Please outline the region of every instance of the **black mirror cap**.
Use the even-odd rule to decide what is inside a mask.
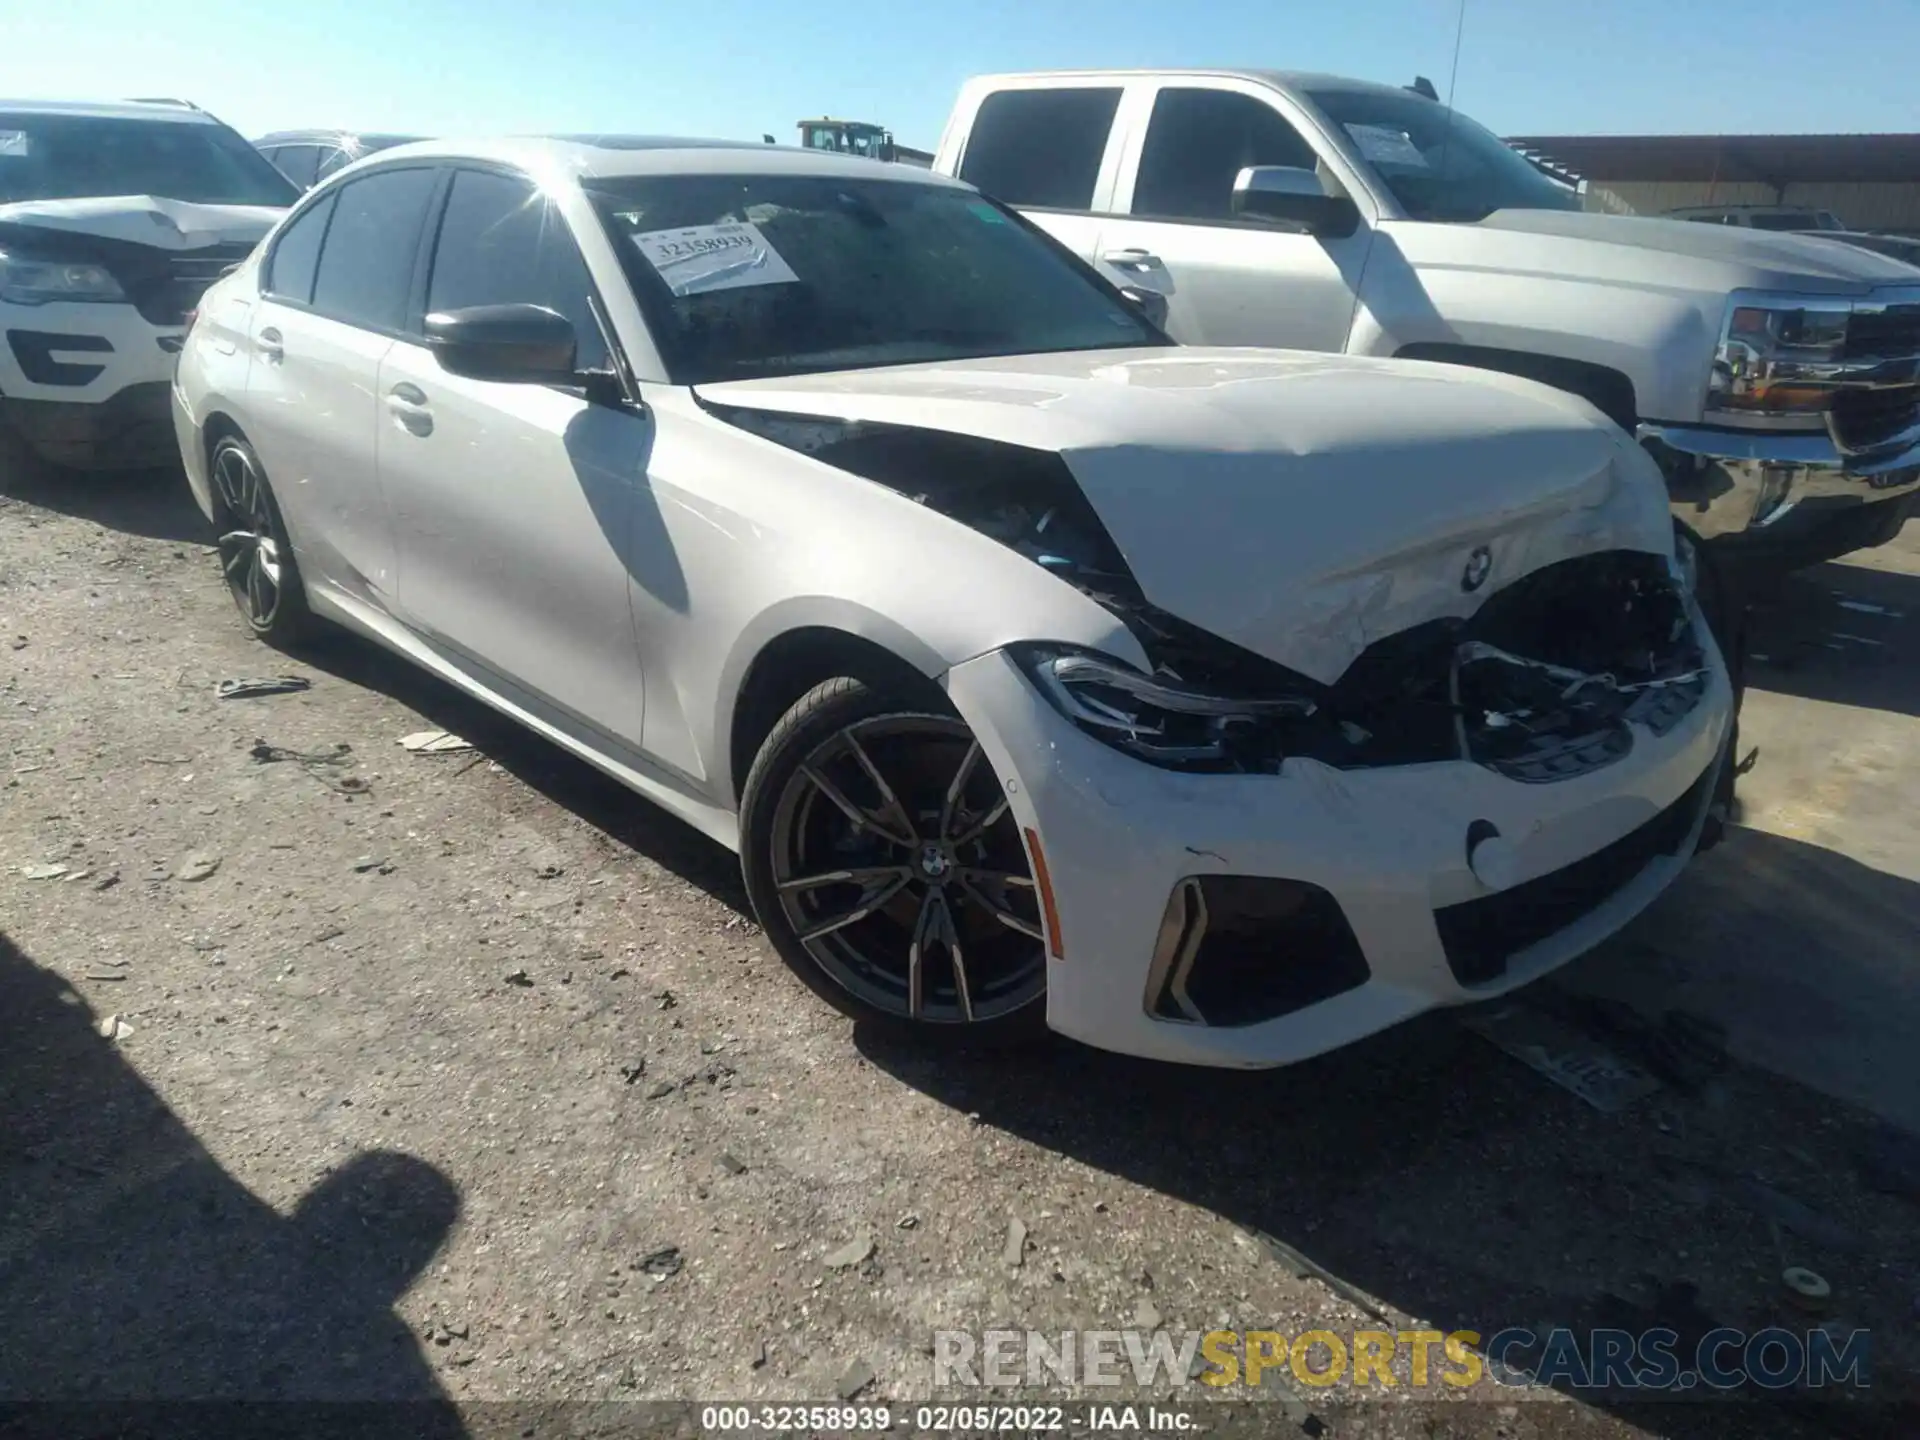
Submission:
[[[1264,191],[1246,191],[1234,195],[1233,207],[1236,215],[1244,218],[1282,223],[1316,236],[1339,238],[1353,234],[1359,224],[1359,211],[1352,199],[1346,196],[1312,195]]]
[[[471,307],[426,315],[423,327],[427,344],[447,373],[473,379],[506,383],[550,384],[572,382],[576,377],[577,337],[570,321],[549,308],[523,303]]]

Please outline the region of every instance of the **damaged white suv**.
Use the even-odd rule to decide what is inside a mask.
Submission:
[[[792,150],[607,138],[390,149],[313,190],[251,262],[208,292],[178,368],[174,415],[194,495],[218,528],[225,579],[256,634],[290,640],[317,615],[348,625],[513,716],[741,854],[750,897],[779,955],[818,993],[847,1012],[931,1039],[1004,1037],[1044,1026],[1119,1051],[1215,1065],[1270,1066],[1324,1051],[1431,1007],[1491,996],[1552,969],[1615,930],[1669,884],[1696,846],[1727,762],[1734,705],[1725,667],[1691,594],[1654,462],[1583,403],[1531,382],[1437,365],[1173,345],[1102,279],[1016,215],[962,184],[900,167]]]
[[[120,469],[172,464],[174,454],[168,404],[169,381],[190,312],[207,285],[246,256],[295,199],[298,190],[238,134],[194,106],[176,100],[91,104],[0,101],[0,432],[11,432],[42,459],[77,470]]]

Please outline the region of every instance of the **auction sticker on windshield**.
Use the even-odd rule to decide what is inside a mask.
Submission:
[[[1366,158],[1377,164],[1387,164],[1423,169],[1429,168],[1427,159],[1405,132],[1386,126],[1350,122],[1346,128]]]
[[[677,298],[735,288],[798,282],[797,276],[755,225],[747,221],[637,233],[630,238]]]

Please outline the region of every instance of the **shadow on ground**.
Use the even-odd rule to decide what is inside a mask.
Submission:
[[[0,1087],[7,1113],[0,1135],[0,1403],[266,1400],[439,1401],[443,1393],[393,1304],[439,1247],[460,1211],[456,1189],[436,1168],[403,1153],[362,1152],[319,1179],[284,1218],[227,1173],[128,1063],[118,1043],[100,1036],[99,1020],[68,985],[0,934]],[[449,1406],[421,1402],[389,1416],[398,1429],[368,1415],[360,1432],[449,1438],[465,1433]],[[82,1411],[54,1406],[40,1415],[70,1435],[93,1432]]]
[[[1264,1073],[1198,1071],[1126,1059],[1063,1043],[1041,1052],[972,1064],[939,1063],[863,1031],[857,1044],[874,1063],[948,1106],[1093,1168],[1188,1202],[1291,1247],[1348,1289],[1452,1330],[1614,1326],[1638,1331],[1664,1323],[1681,1333],[1681,1354],[1713,1326],[1806,1328],[1810,1318],[1791,1309],[1779,1278],[1786,1265],[1810,1266],[1833,1284],[1836,1328],[1874,1330],[1874,1399],[1915,1399],[1913,1305],[1920,1302],[1920,1230],[1912,1204],[1872,1190],[1855,1174],[1856,1154],[1875,1132],[1866,1118],[1812,1090],[1733,1061],[1612,1115],[1599,1113],[1441,1013],[1308,1063]],[[1776,897],[1816,894],[1855,911],[1845,942],[1907,947],[1920,928],[1920,888],[1807,846],[1741,830],[1739,864],[1756,868]],[[1732,1433],[1915,1435],[1913,1414],[1831,1399],[1782,1405],[1607,1405],[1677,1440]],[[1767,910],[1700,918],[1696,938],[1725,925],[1733,946],[1757,944],[1764,929],[1801,956],[1811,989],[1835,963],[1828,915],[1785,913],[1791,898]],[[1776,1246],[1756,1180],[1818,1237],[1785,1228]],[[1523,991],[1532,1004],[1580,1015],[1574,986]],[[1641,943],[1633,931],[1581,964],[1603,968]],[[1738,892],[1725,885],[1700,895],[1734,905]],[[1894,1022],[1920,1032],[1920,1006]],[[1845,1044],[1844,1036],[1818,1030],[1811,1043]],[[1661,962],[1684,976],[1684,957]]]
[[[132,471],[94,473],[66,470],[0,453],[0,495],[46,510],[86,520],[107,530],[174,543],[211,544],[215,538],[206,519],[197,509],[183,471],[177,465]]]
[[[1748,683],[1754,689],[1857,707],[1920,716],[1920,576],[1832,562],[1785,578],[1753,596]]]

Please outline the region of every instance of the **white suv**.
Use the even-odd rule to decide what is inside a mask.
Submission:
[[[293,200],[297,189],[239,135],[196,107],[172,101],[93,104],[0,101],[0,400],[0,431],[11,431],[48,462],[79,469],[134,468],[171,463],[176,454],[168,410],[168,384],[190,312],[209,283],[246,257]]]

